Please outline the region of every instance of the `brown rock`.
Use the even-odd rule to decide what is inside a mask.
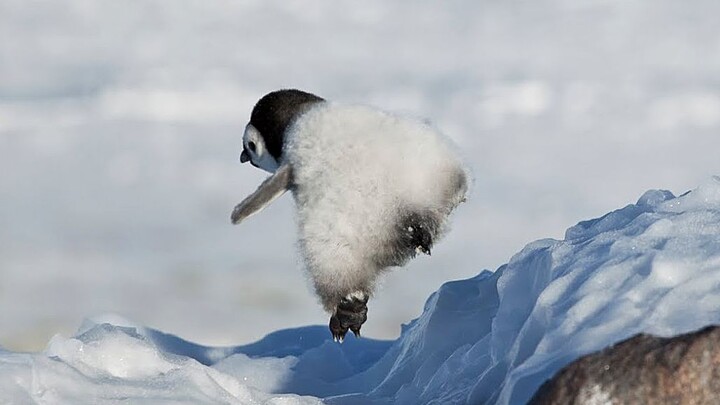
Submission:
[[[530,403],[534,405],[555,404],[614,405],[629,404],[720,404],[720,327],[712,326],[695,332],[670,338],[663,338],[642,334],[638,335],[599,352],[582,357],[565,367],[537,391]]]

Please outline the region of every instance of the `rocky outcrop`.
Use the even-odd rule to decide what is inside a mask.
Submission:
[[[720,404],[720,326],[711,326],[696,332],[669,338],[662,338],[643,334],[635,336],[600,352],[585,356],[568,365],[540,388],[530,402],[534,405],[557,404],[613,405],[626,404]]]

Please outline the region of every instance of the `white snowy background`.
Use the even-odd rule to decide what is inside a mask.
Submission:
[[[85,316],[109,312],[204,345],[235,345],[251,342],[276,329],[327,322],[302,275],[295,251],[291,198],[285,198],[239,227],[229,225],[230,209],[264,178],[264,173],[238,163],[241,134],[254,102],[267,91],[294,86],[337,101],[364,103],[429,119],[460,145],[476,178],[473,194],[454,216],[454,229],[429,258],[421,258],[389,276],[371,306],[365,336],[394,339],[403,324],[420,315],[425,299],[446,280],[472,277],[484,269],[495,269],[528,242],[545,237],[562,238],[568,226],[636,201],[643,190],[663,188],[678,195],[705,182],[720,167],[720,1],[553,0],[532,2],[464,1],[429,2],[345,1],[54,1],[0,0],[0,346],[15,350],[40,350],[56,332],[72,336]],[[55,340],[48,350],[60,358],[74,341]],[[159,361],[158,370],[132,371],[138,378],[174,368]]]

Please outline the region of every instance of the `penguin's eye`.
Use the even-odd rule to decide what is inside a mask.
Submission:
[[[251,140],[248,144],[248,148],[254,153],[256,152],[256,146],[254,142],[252,141]]]

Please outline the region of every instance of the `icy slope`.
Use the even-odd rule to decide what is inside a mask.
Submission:
[[[277,404],[318,403],[318,397],[331,404],[499,403],[514,404],[526,402],[542,382],[571,360],[640,332],[669,336],[720,322],[720,190],[720,178],[713,178],[696,190],[676,198],[668,191],[648,191],[637,203],[569,228],[564,241],[542,240],[530,244],[494,273],[484,272],[471,279],[446,283],[428,301],[422,316],[406,326],[400,338],[393,342],[348,339],[342,346],[329,341],[324,327],[310,327],[276,332],[254,344],[232,348],[205,348],[150,329],[133,326],[122,320],[98,319],[85,325],[75,338],[54,337],[44,353],[30,354],[0,352],[0,402],[77,403],[115,403],[123,399],[135,403],[273,403]]]

